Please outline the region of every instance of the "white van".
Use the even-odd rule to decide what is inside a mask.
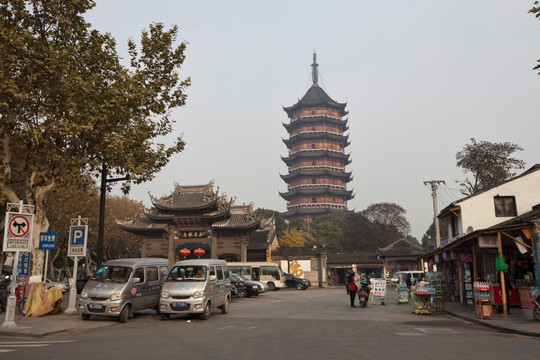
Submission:
[[[77,301],[76,309],[80,312],[83,320],[89,320],[91,315],[108,316],[118,316],[121,323],[125,323],[128,319],[133,317],[133,312],[139,310],[150,308],[158,309],[161,288],[169,271],[168,260],[157,258],[128,258],[108,261],[98,268],[82,289],[81,294]]]
[[[395,272],[391,279],[391,285],[395,287],[399,285],[401,281],[405,281],[407,276],[410,275],[412,283],[414,284],[415,280],[419,278],[420,276],[424,277],[424,272],[422,271],[412,271],[406,270],[408,271],[401,271]]]
[[[182,314],[195,313],[200,314],[201,320],[207,320],[210,316],[213,308],[220,308],[223,314],[228,313],[231,299],[231,282],[226,262],[224,260],[210,259],[182,260],[174,264],[163,286],[159,303],[159,309],[162,320],[168,320],[171,314]]]

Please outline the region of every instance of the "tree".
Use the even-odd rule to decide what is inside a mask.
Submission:
[[[471,138],[471,143],[464,146],[464,148],[456,153],[457,166],[462,168],[463,173],[467,174],[471,173],[472,179],[467,178],[461,182],[457,181],[462,188],[461,192],[466,196],[473,195],[497,186],[516,175],[512,170],[524,168],[524,162],[515,158],[510,157],[514,152],[524,150],[517,145],[508,142],[500,143],[493,143],[485,141],[478,142],[473,138]]]
[[[326,250],[334,252],[338,252],[343,250],[343,229],[345,222],[345,218],[349,215],[345,214],[326,214],[316,218],[313,222],[312,227],[314,235],[313,244],[322,247],[323,245]]]
[[[422,238],[421,243],[422,246],[424,247],[428,246],[428,243],[430,239],[434,239],[436,238],[435,227],[435,222],[432,222],[428,229],[426,231]]]
[[[301,230],[295,228],[288,227],[284,232],[283,236],[279,238],[280,246],[285,247],[303,247],[311,238],[310,236]]]
[[[185,58],[186,42],[176,45],[177,26],[166,31],[161,23],[153,24],[142,34],[140,48],[131,39],[128,43],[130,67],[121,66],[114,39],[108,34],[101,34],[83,19],[83,14],[95,5],[91,0],[68,1],[56,0],[0,0],[0,139],[2,146],[0,156],[0,196],[13,203],[23,199],[25,203],[35,206],[33,247],[31,271],[33,275],[42,273],[43,255],[37,248],[39,232],[48,230],[48,221],[44,204],[47,196],[55,187],[70,183],[84,188],[90,185],[88,179],[99,178],[102,166],[106,165],[111,174],[124,176],[129,173],[134,184],[150,180],[165,166],[172,155],[182,151],[185,145],[180,136],[169,146],[157,141],[172,132],[171,110],[186,103],[185,89],[190,85],[190,78],[180,79],[178,73]],[[23,189],[19,193],[17,187],[22,185]]]
[[[357,212],[352,214],[345,219],[344,232],[343,230],[344,242],[344,248],[348,250],[373,250],[379,247],[384,247],[405,236],[395,226],[371,221],[361,212]]]
[[[385,226],[395,226],[401,233],[404,237],[410,233],[410,225],[405,216],[406,212],[402,207],[394,203],[377,203],[369,205],[364,211],[360,212],[371,222]]]

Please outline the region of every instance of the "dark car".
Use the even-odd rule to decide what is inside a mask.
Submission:
[[[309,287],[311,286],[311,282],[307,279],[300,278],[295,276],[291,274],[285,273],[285,282],[287,287],[292,287],[297,289],[298,290],[305,290]]]
[[[233,282],[231,282],[231,298],[238,296],[238,292],[239,294],[237,287],[235,286]]]
[[[262,290],[259,284],[255,282],[248,280],[240,275],[233,273],[230,274],[232,284],[233,283],[237,288],[238,290],[238,297],[243,297],[258,296]],[[245,287],[242,289],[242,285]]]

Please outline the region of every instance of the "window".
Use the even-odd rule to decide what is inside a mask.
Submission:
[[[311,148],[314,149],[316,148],[316,145],[315,144],[311,144]]]
[[[506,217],[517,216],[517,212],[515,198],[514,196],[494,196],[495,214],[496,217]]]
[[[144,275],[144,268],[137,268],[134,273],[133,277],[134,283],[143,283],[145,282]]]
[[[220,280],[222,280],[224,277],[223,273],[222,266],[216,266],[217,275],[217,279]]]
[[[318,200],[314,197],[313,199],[312,197],[312,203],[316,203],[317,201]]]
[[[153,281],[157,281],[159,280],[158,269],[157,267],[148,267],[146,270],[147,277],[149,282]]]
[[[216,274],[215,269],[212,265],[210,268],[209,266],[209,274],[210,276],[214,275],[215,276]]]
[[[314,160],[312,163],[312,166],[316,166],[316,162]]]
[[[312,179],[312,184],[316,184],[316,179]]]
[[[167,276],[169,272],[169,270],[167,266],[161,266],[160,269],[161,279],[165,279]]]

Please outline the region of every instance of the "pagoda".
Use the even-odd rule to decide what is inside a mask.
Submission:
[[[351,172],[347,172],[345,168],[350,163],[349,154],[345,154],[345,149],[349,144],[349,136],[344,134],[348,129],[347,124],[348,120],[343,118],[349,113],[345,109],[347,103],[339,103],[330,98],[318,83],[318,73],[317,54],[315,50],[313,54],[312,75],[313,84],[300,101],[289,107],[283,107],[290,121],[282,124],[288,132],[289,138],[283,140],[288,150],[288,156],[282,158],[288,168],[288,174],[280,175],[287,184],[287,192],[280,192],[280,196],[287,201],[287,211],[281,214],[285,219],[290,220],[301,218],[309,222],[318,216],[330,213],[341,213],[348,212],[347,201],[354,197],[351,190],[347,190],[347,183],[352,180]]]

